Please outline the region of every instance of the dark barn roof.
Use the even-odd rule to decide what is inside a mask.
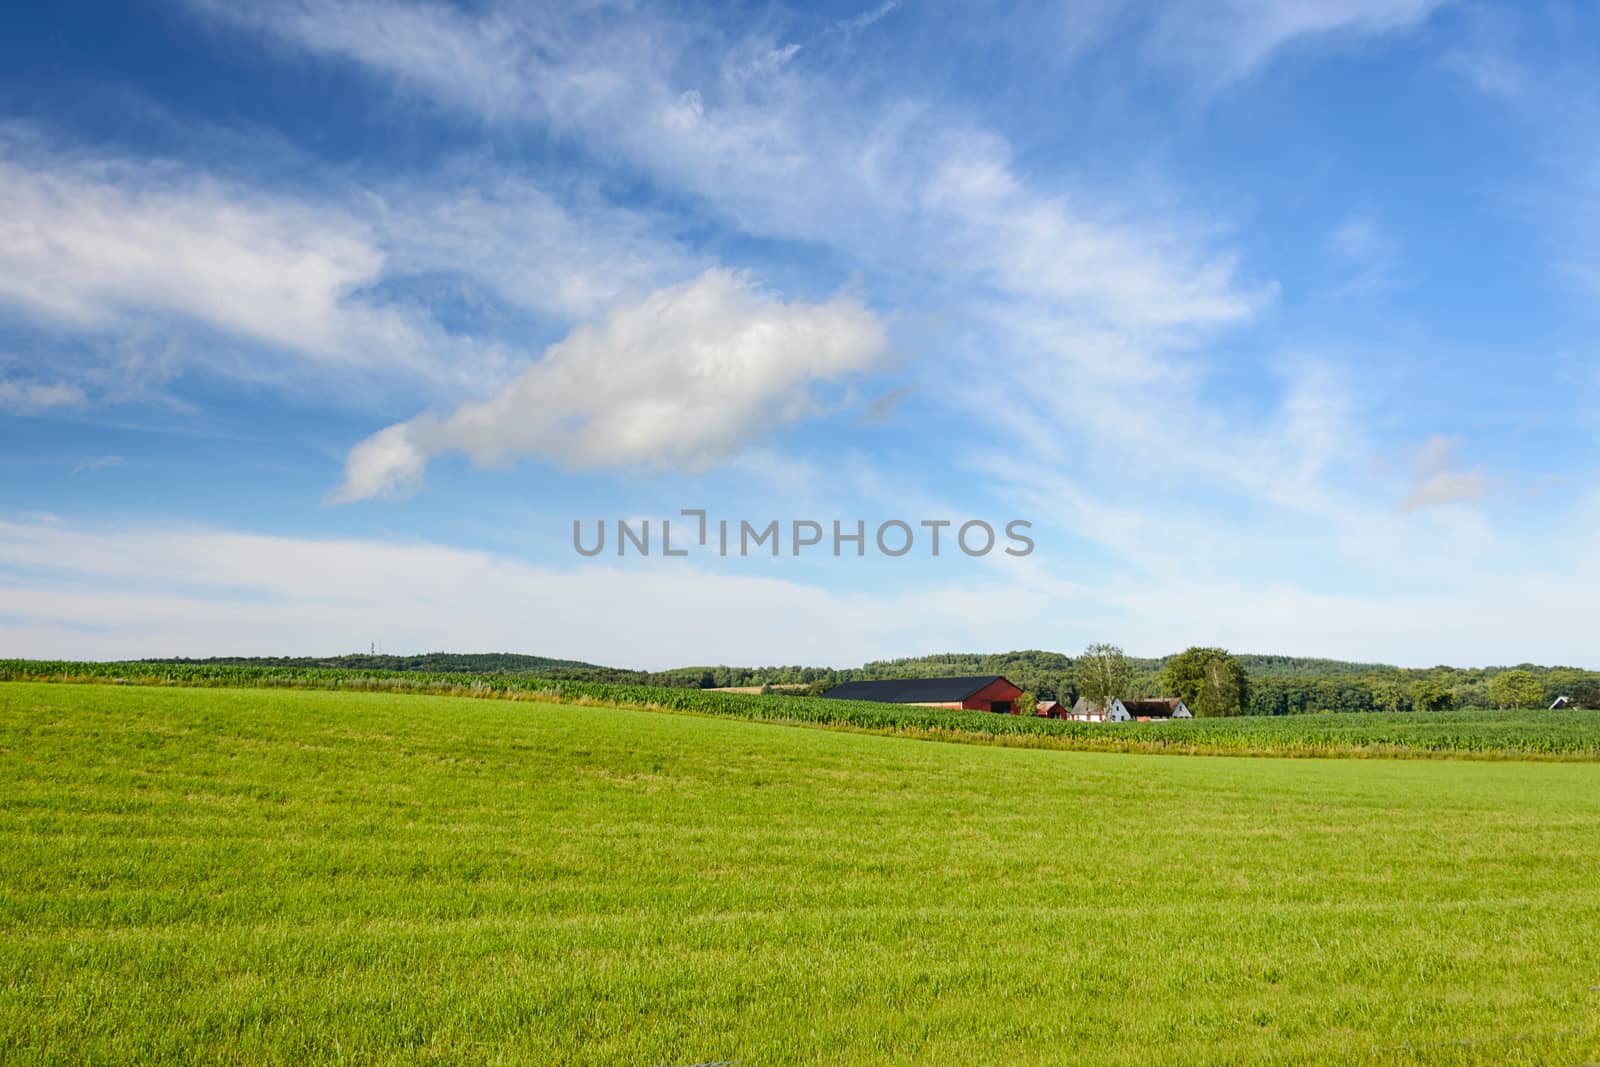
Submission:
[[[1130,714],[1136,716],[1171,717],[1180,702],[1179,698],[1155,698],[1153,699],[1132,699],[1124,700],[1123,704]]]
[[[834,687],[822,695],[827,698],[889,703],[957,703],[965,700],[992,683],[1003,680],[1003,676],[993,676],[898,679],[847,682]]]
[[[1123,705],[1130,715],[1137,717],[1169,718],[1173,716],[1180,702],[1180,698],[1166,698],[1136,699],[1131,698],[1122,700]],[[1090,702],[1080,694],[1072,709],[1075,714],[1107,714],[1108,707]]]

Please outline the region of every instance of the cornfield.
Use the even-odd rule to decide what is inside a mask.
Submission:
[[[1152,723],[1091,723],[771,694],[743,694],[509,675],[145,663],[0,660],[0,681],[34,681],[210,687],[291,688],[424,693],[652,708],[729,718],[802,724],[961,741],[1109,751],[1146,751],[1323,756],[1473,756],[1481,758],[1600,758],[1600,711],[1550,710],[1359,713],[1187,720]]]

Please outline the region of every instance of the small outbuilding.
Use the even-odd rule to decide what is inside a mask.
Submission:
[[[1084,697],[1079,696],[1069,713],[1068,717],[1073,720],[1078,721],[1098,722],[1105,721],[1105,710],[1103,706],[1089,701]]]
[[[1022,690],[1002,676],[978,676],[974,677],[957,677],[877,680],[849,682],[836,686],[822,694],[825,698],[955,709],[976,710],[1010,713]]]
[[[1574,706],[1572,698],[1568,696],[1558,696],[1550,707],[1550,710],[1562,709]]]

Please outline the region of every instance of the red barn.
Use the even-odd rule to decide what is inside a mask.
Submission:
[[[1011,713],[1014,702],[1023,691],[1002,676],[966,677],[875,680],[843,683],[822,694],[827,698],[946,708]]]

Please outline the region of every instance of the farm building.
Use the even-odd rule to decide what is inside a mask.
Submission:
[[[1042,700],[1037,702],[1036,709],[1036,714],[1041,717],[1056,718],[1066,717],[1067,709],[1056,700]]]
[[[1069,717],[1074,720],[1096,722],[1157,721],[1169,719],[1192,718],[1192,713],[1180,698],[1136,699],[1125,700],[1114,698],[1108,707],[1102,707],[1080,697],[1073,707]]]
[[[822,695],[827,698],[956,709],[977,710],[1011,713],[1014,701],[1023,691],[1002,676],[980,676],[881,680],[849,682],[833,687]]]
[[[1566,696],[1558,696],[1550,706],[1550,710],[1562,709],[1574,706],[1574,703],[1570,697]]]

